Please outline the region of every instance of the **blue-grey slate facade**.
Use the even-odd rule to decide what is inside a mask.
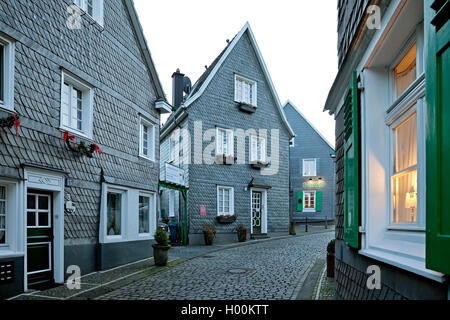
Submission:
[[[334,148],[312,125],[299,111],[291,102],[287,102],[284,107],[284,111],[287,118],[296,135],[290,148],[290,212],[292,221],[303,221],[307,218],[312,220],[321,221],[329,220],[334,222],[335,175]],[[308,192],[309,191],[322,192],[321,205],[321,210],[309,213],[297,210],[298,192]],[[303,176],[303,159],[316,159],[316,176],[310,177]],[[315,207],[318,209],[318,202]]]
[[[147,119],[156,124],[156,136],[159,136],[160,111],[155,108],[155,102],[159,99],[166,100],[152,63],[132,1],[112,0],[103,1],[103,26],[86,14],[81,16],[81,29],[68,29],[66,22],[70,15],[67,10],[74,2],[69,0],[41,0],[37,1],[0,1],[0,34],[15,44],[14,101],[14,111],[0,110],[0,119],[13,114],[18,114],[21,123],[17,137],[14,129],[0,128],[0,180],[14,181],[23,187],[25,169],[31,166],[46,173],[63,172],[65,177],[64,198],[70,198],[77,210],[64,212],[64,271],[70,265],[79,265],[83,274],[146,258],[152,255],[151,245],[154,241],[145,241],[138,244],[131,241],[107,244],[99,242],[100,213],[102,197],[102,185],[106,182],[150,192],[157,192],[159,179],[159,139],[155,143],[155,162],[139,157],[139,115],[145,115]],[[63,140],[64,131],[60,130],[61,86],[63,70],[91,85],[94,93],[93,112],[93,141],[76,136],[77,142],[95,143],[101,148],[102,154],[95,153],[93,158],[81,157],[69,150]],[[0,250],[0,263],[12,260],[19,269],[12,284],[4,285],[0,283],[0,296],[9,296],[24,290],[23,275],[25,266],[23,262],[24,249],[17,245],[17,253],[12,254],[23,258],[10,258]],[[17,194],[19,203],[24,203],[27,190],[22,190]],[[19,233],[23,225],[17,225],[15,230],[8,230],[11,235]],[[17,208],[16,212],[10,212],[11,216],[24,214]]]

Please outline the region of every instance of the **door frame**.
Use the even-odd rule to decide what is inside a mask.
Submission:
[[[256,188],[251,188],[250,191],[250,220],[251,234],[253,234],[253,229],[252,212],[253,208],[252,206],[253,192],[260,192],[262,195],[262,203],[263,207],[262,214],[262,219],[261,234],[267,234],[267,212],[268,214],[267,205],[267,191],[266,189]]]
[[[54,172],[43,169],[24,168],[24,177],[25,179],[23,197],[23,212],[24,256],[24,291],[28,291],[27,258],[27,214],[26,214],[28,190],[48,192],[52,193],[53,223],[53,258],[54,262],[53,267],[54,281],[61,284],[64,283],[64,199],[65,173]]]

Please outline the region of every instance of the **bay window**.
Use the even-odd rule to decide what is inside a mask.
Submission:
[[[92,126],[93,118],[93,89],[87,84],[70,75],[63,73],[62,78],[61,107],[61,129],[66,130],[88,138],[92,138],[93,124]]]
[[[218,214],[219,216],[223,215],[225,216],[230,215],[234,215],[234,188],[230,187],[217,186],[217,194]]]

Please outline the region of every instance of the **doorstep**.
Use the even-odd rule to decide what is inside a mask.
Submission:
[[[168,267],[158,267],[154,265],[153,257],[148,259],[143,260],[108,270],[96,272],[86,275],[81,278],[81,289],[77,290],[69,290],[66,285],[62,285],[43,291],[30,291],[8,300],[89,300],[117,289],[126,285],[167,269],[185,261],[185,259],[169,258]]]

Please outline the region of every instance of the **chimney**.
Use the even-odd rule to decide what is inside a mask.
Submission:
[[[179,69],[178,68],[174,74],[173,72],[172,79],[172,103],[173,107],[177,108],[180,107],[183,102],[184,78],[185,75],[181,73]]]

